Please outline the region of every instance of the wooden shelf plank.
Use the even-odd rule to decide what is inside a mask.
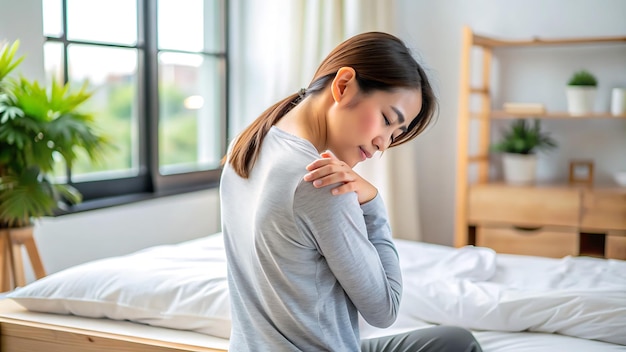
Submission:
[[[570,38],[561,38],[547,39],[535,37],[535,38],[523,40],[508,40],[493,38],[475,34],[473,36],[473,44],[475,45],[487,47],[496,47],[545,46],[547,46],[581,44],[594,44],[617,43],[626,43],[626,36],[606,36],[596,37],[578,38],[574,37]]]
[[[470,93],[475,94],[480,94],[489,95],[489,89],[484,87],[474,87],[470,88]]]
[[[607,112],[593,113],[581,116],[574,116],[566,112],[549,112],[538,114],[527,113],[519,114],[515,113],[511,113],[499,110],[491,111],[490,117],[496,119],[507,119],[526,118],[530,117],[534,118],[551,119],[570,119],[574,120],[578,119],[582,120],[589,119],[626,119],[626,115],[613,115]],[[473,113],[471,118],[480,118],[481,113]]]
[[[474,155],[476,156],[471,156],[468,158],[468,162],[485,162],[489,161],[489,157],[486,155]]]
[[[571,184],[566,181],[539,181],[532,184],[518,185],[508,184],[501,180],[491,180],[488,182],[477,182],[468,184],[468,188],[486,187],[505,188],[524,188],[557,189],[581,189],[590,190],[594,192],[609,194],[622,194],[626,195],[626,187],[621,187],[611,182],[607,182],[595,183],[591,186],[579,184]]]

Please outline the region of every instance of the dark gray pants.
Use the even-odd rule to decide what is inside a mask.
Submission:
[[[400,334],[370,339],[361,340],[361,351],[364,352],[463,352],[483,352],[479,344],[468,330],[462,328],[450,326],[437,326],[428,328],[419,329]]]

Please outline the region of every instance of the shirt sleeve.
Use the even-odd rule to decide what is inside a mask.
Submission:
[[[335,196],[329,191],[338,185],[332,185],[318,190],[308,182],[302,182],[296,190],[294,201],[294,212],[299,228],[305,235],[313,238],[318,250],[325,259],[331,271],[359,312],[368,323],[377,327],[387,327],[395,321],[401,297],[402,281],[398,255],[391,237],[391,232],[382,198],[378,195],[366,204],[359,205],[356,193],[351,193]]]

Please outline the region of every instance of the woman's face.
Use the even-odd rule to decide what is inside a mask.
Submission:
[[[391,92],[377,91],[365,95],[359,92],[357,87],[348,85],[345,95],[331,107],[328,113],[327,126],[327,147],[341,160],[353,167],[358,163],[371,157],[378,151],[382,152],[388,148],[392,141],[405,131],[414,118],[418,115],[422,105],[421,92],[415,89],[399,89]]]

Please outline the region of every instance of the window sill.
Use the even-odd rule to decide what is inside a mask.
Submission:
[[[77,213],[107,208],[150,200],[171,196],[217,188],[219,186],[219,182],[214,182],[214,183],[174,189],[158,192],[149,192],[137,193],[111,197],[89,200],[76,205],[65,206],[65,209],[60,209],[54,212],[54,217]]]

